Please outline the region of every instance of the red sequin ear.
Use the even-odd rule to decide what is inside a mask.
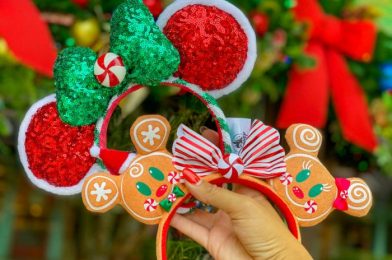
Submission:
[[[96,172],[99,167],[95,164],[96,160],[90,156],[89,150],[93,144],[94,138],[94,125],[75,127],[69,125],[62,122],[58,114],[55,95],[51,95],[37,102],[30,108],[22,122],[19,132],[18,143],[18,148],[21,161],[26,172],[31,181],[37,186],[42,189],[60,195],[72,195],[80,192],[84,179],[89,173]]]
[[[256,37],[252,27],[244,14],[236,7],[224,0],[177,0],[167,7],[156,22],[163,32],[178,50],[181,57],[181,63],[178,70],[175,75],[189,82],[200,86],[203,90],[207,91],[216,98],[223,96],[235,90],[243,84],[251,74],[256,58]]]

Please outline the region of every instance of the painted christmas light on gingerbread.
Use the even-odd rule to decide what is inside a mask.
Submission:
[[[322,136],[318,130],[310,126],[302,124],[297,124],[290,127],[286,133],[286,139],[291,150],[284,159],[287,165],[287,172],[281,176],[270,181],[271,185],[280,196],[284,198],[297,218],[298,222],[301,226],[312,226],[318,224],[323,220],[334,210],[340,210],[348,214],[355,216],[365,216],[371,208],[372,202],[372,195],[370,189],[364,181],[358,178],[334,178],[324,165],[320,161],[317,157],[319,151],[322,143]]]

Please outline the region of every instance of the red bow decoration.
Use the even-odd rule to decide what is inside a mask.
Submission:
[[[53,40],[47,25],[42,18],[38,9],[36,8],[31,0],[10,0],[6,1],[0,1],[0,37],[3,37],[6,41],[13,54],[24,64],[47,76],[53,76],[53,66],[57,55],[57,51]]]
[[[348,195],[348,190],[350,186],[350,180],[343,178],[336,178],[335,181],[335,183],[337,187],[337,197],[334,202],[333,205],[333,207],[339,210],[344,211],[348,209],[348,205],[347,201]]]
[[[243,173],[259,178],[272,178],[280,175],[286,172],[286,165],[284,161],[285,152],[283,148],[279,145],[280,137],[277,130],[269,126],[264,125],[261,121],[255,120],[252,125],[251,129],[243,148],[239,154],[228,154],[224,155],[218,147],[203,137],[187,127],[183,125],[180,126],[177,133],[178,137],[173,146],[173,163],[176,169],[182,171],[185,167],[201,176],[205,176],[217,172],[221,174],[228,179],[232,179],[236,178]]]
[[[329,92],[330,90],[336,113],[340,121],[344,137],[349,141],[367,150],[372,151],[376,148],[377,142],[370,119],[365,95],[358,81],[350,72],[345,60],[344,55],[356,60],[367,61],[371,59],[376,39],[376,28],[371,22],[363,21],[344,21],[325,14],[316,0],[297,0],[297,5],[293,10],[297,20],[309,22],[310,28],[309,40],[306,49],[306,53],[314,57],[317,64],[314,69],[302,71],[295,66],[290,73],[288,86],[278,119],[277,124],[279,128],[286,128],[295,123],[303,123],[312,125],[320,128],[325,126],[328,108]]]

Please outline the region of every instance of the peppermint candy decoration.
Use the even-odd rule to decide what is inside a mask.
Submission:
[[[144,209],[149,212],[155,211],[157,208],[158,204],[155,199],[149,198],[151,199],[147,199],[144,203]]]
[[[168,198],[167,198],[169,202],[174,203],[176,200],[176,195],[173,193],[172,193],[168,195]]]
[[[293,179],[292,175],[288,173],[283,173],[285,174],[281,175],[279,179],[282,184],[286,186],[292,183]]]
[[[305,209],[307,213],[311,214],[317,211],[317,207],[318,207],[316,202],[314,200],[310,200],[306,202],[304,206]]]
[[[347,199],[348,197],[348,191],[346,190],[344,190],[340,192],[340,197],[343,199]]]
[[[244,169],[244,164],[240,157],[236,154],[231,153],[233,154],[226,155],[223,159],[220,159],[218,163],[219,173],[223,175],[226,179],[236,178],[240,175],[241,175]]]
[[[102,85],[106,87],[114,87],[120,84],[124,80],[126,73],[126,69],[123,62],[122,58],[118,55],[113,53],[108,52],[100,56],[97,60],[94,66],[94,74],[98,82]]]
[[[168,175],[168,181],[172,184],[177,184],[180,180],[180,174],[174,171],[171,171]]]

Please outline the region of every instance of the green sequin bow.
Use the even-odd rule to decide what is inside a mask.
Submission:
[[[163,200],[159,203],[162,208],[166,211],[168,212],[170,211],[175,200],[179,197],[183,197],[185,194],[178,186],[174,186],[173,191],[173,192],[169,194],[168,198],[167,198]]]
[[[140,84],[148,86],[158,85],[163,80],[167,79],[178,69],[180,58],[178,51],[160,30],[156,24],[152,15],[141,0],[127,0],[114,11],[111,21],[110,52],[118,55],[122,58],[126,71],[125,79],[114,88],[105,87],[98,82],[94,74],[94,65],[98,57],[91,49],[79,47],[67,48],[60,53],[56,61],[54,69],[58,111],[62,120],[67,123],[76,126],[86,125],[94,123],[104,114],[111,98],[125,90],[130,83]]]

